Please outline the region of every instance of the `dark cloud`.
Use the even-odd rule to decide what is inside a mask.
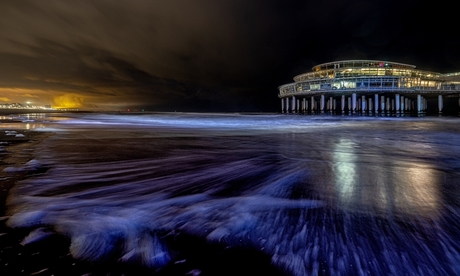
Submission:
[[[338,1],[246,1],[240,0],[218,1],[208,0],[186,1],[175,0],[91,1],[87,0],[13,1],[0,1],[0,100],[23,101],[27,98],[41,103],[65,104],[83,107],[116,108],[138,107],[159,110],[228,111],[278,111],[277,86],[291,81],[293,76],[309,70],[313,65],[338,59],[383,59],[415,64],[420,68],[444,72],[460,71],[459,39],[451,29],[455,25],[454,8],[418,1]],[[436,14],[445,15],[434,20]]]

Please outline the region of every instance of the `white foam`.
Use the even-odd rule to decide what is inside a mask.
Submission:
[[[42,165],[38,160],[34,159],[31,160],[21,166],[15,167],[6,167],[3,171],[7,173],[21,172],[26,171],[33,171],[39,169]]]
[[[138,196],[146,192],[145,188],[154,188],[155,184],[151,183],[146,187],[141,183],[135,184],[131,182],[91,189],[90,193],[77,191],[47,198],[26,195],[38,194],[53,187],[53,182],[42,183],[34,181],[33,186],[25,185],[16,190],[15,196],[9,203],[30,206],[15,213],[8,221],[9,227],[45,227],[52,226],[57,232],[71,237],[71,254],[77,258],[95,261],[107,258],[115,251],[121,250],[120,261],[140,263],[150,267],[161,267],[172,261],[171,253],[166,244],[155,233],[162,231],[179,231],[195,236],[201,236],[211,242],[224,242],[233,243],[245,236],[259,236],[271,231],[264,220],[277,217],[272,215],[263,219],[262,214],[277,214],[280,210],[295,209],[307,210],[324,206],[321,201],[301,199],[295,200],[271,196],[270,189],[254,190],[251,194],[221,198],[217,198],[205,193],[171,197],[164,193],[149,193],[148,197]],[[84,183],[86,176],[93,179],[95,175],[78,173],[78,178],[71,169],[64,169],[55,187],[61,187],[75,183]],[[24,242],[25,244],[37,239],[43,238],[49,233],[39,230]],[[85,170],[100,170],[101,180],[112,176],[104,172],[104,168],[96,168],[84,166]],[[111,163],[111,171],[120,172],[112,166],[139,166],[131,163]],[[112,192],[117,188],[129,187],[135,193]],[[197,173],[197,178],[212,177],[205,171]],[[159,183],[177,179],[178,175],[170,179],[158,179]],[[279,186],[281,181],[274,181],[271,185]],[[273,250],[270,245],[264,244],[267,249]],[[220,171],[229,173],[228,169]],[[92,197],[95,192],[98,197]],[[259,243],[257,238],[253,243]],[[123,248],[117,248],[121,243]]]
[[[42,227],[35,229],[31,232],[30,232],[28,236],[27,236],[22,240],[20,244],[23,245],[27,245],[29,244],[38,242],[43,240],[49,237],[54,234],[54,233]]]

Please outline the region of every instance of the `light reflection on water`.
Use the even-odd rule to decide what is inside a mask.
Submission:
[[[353,204],[354,192],[357,180],[355,162],[356,164],[356,157],[354,151],[355,143],[354,143],[348,139],[340,139],[339,143],[335,144],[334,150],[332,155],[335,166],[335,170],[333,172],[335,175],[335,186],[340,200],[344,205]]]
[[[46,126],[46,124],[40,123],[3,123],[1,124],[0,125],[0,129],[8,130],[12,129],[19,130],[35,130],[44,129]]]
[[[96,260],[106,257],[116,244],[123,244],[119,258],[126,262],[139,262],[150,267],[161,267],[174,261],[175,235],[185,234],[202,238],[206,241],[232,246],[248,246],[271,256],[273,265],[292,275],[319,274],[339,275],[376,274],[458,274],[460,259],[458,228],[460,188],[455,184],[460,178],[456,170],[460,168],[459,121],[452,119],[394,119],[275,116],[158,114],[138,116],[102,115],[72,115],[64,120],[47,117],[46,129],[65,130],[46,140],[38,149],[37,161],[51,168],[46,174],[26,180],[16,187],[9,199],[11,216],[9,226],[38,228],[37,235],[46,227],[72,238],[71,252],[75,257]]]
[[[334,166],[332,172],[335,176],[334,182],[339,203],[343,209],[358,212],[367,212],[371,209],[378,214],[387,214],[391,212],[395,215],[426,216],[430,217],[439,215],[442,200],[440,196],[440,180],[444,176],[438,169],[428,164],[421,164],[394,159],[370,155],[365,157],[376,160],[365,160],[361,154],[356,152],[358,142],[354,142],[348,139],[340,139],[339,143],[335,144],[334,150],[332,154]],[[425,152],[432,151],[432,146],[418,144],[412,146],[422,148]],[[436,155],[435,151],[431,153],[432,155]]]
[[[50,123],[55,123],[61,121],[67,121],[71,118],[63,114],[56,116],[56,114],[42,113],[31,113],[27,114],[13,114],[6,116],[0,116],[0,129],[7,130],[11,129],[18,130],[39,130],[44,129],[50,125]]]

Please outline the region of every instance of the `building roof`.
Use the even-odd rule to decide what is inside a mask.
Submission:
[[[343,60],[341,61],[335,61],[321,64],[317,65],[312,68],[313,71],[317,71],[327,69],[350,68],[400,68],[413,69],[417,67],[414,65],[407,64],[395,62],[378,60]]]

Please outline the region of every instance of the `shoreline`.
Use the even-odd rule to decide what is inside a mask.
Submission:
[[[19,228],[11,228],[6,225],[8,219],[7,200],[8,191],[21,181],[38,174],[45,173],[44,170],[33,171],[12,169],[5,171],[6,168],[19,168],[34,159],[36,147],[54,133],[30,130],[6,128],[6,124],[0,131],[0,151],[0,179],[5,180],[0,183],[0,275],[160,275],[201,275],[201,270],[224,275],[253,275],[257,272],[261,272],[265,275],[284,275],[281,271],[270,265],[270,256],[252,249],[242,248],[227,248],[223,245],[213,244],[208,244],[206,240],[185,235],[177,235],[169,238],[171,243],[181,247],[181,256],[178,260],[187,259],[187,262],[172,262],[161,268],[147,267],[136,261],[129,263],[120,262],[115,258],[110,257],[106,260],[94,262],[74,258],[70,252],[70,238],[56,233],[51,226],[43,226],[35,230]],[[14,135],[6,135],[8,131],[17,131]],[[229,273],[221,270],[221,265],[227,268]],[[238,267],[233,267],[234,262],[239,263]],[[201,249],[193,251],[196,247]],[[22,134],[17,138],[16,134]]]
[[[57,110],[36,109],[14,109],[0,108],[0,115],[7,116],[11,114],[23,114],[42,113],[56,113],[58,112],[63,113],[63,111]]]
[[[34,158],[34,154],[35,146],[43,141],[43,140],[52,135],[52,133],[44,132],[39,132],[31,130],[17,129],[0,129],[0,178],[2,182],[0,185],[0,218],[6,214],[6,200],[9,190],[19,181],[28,177],[28,172],[23,170],[11,171],[4,171],[9,167],[17,168],[22,166]]]
[[[115,275],[143,275],[152,274],[151,270],[139,267],[134,268],[123,266],[117,263],[93,263],[73,258],[70,252],[70,238],[54,233],[53,229],[45,227],[39,228],[51,235],[34,238],[30,229],[14,228],[7,227],[6,223],[9,218],[7,202],[7,198],[10,190],[21,181],[44,172],[40,169],[36,170],[21,170],[27,162],[34,159],[34,152],[37,145],[54,134],[53,133],[11,128],[5,129],[0,128],[0,256],[0,275],[104,275],[108,274]],[[16,131],[15,135],[5,135],[10,131]],[[26,236],[31,241],[27,243]],[[17,138],[16,134],[22,134]]]

